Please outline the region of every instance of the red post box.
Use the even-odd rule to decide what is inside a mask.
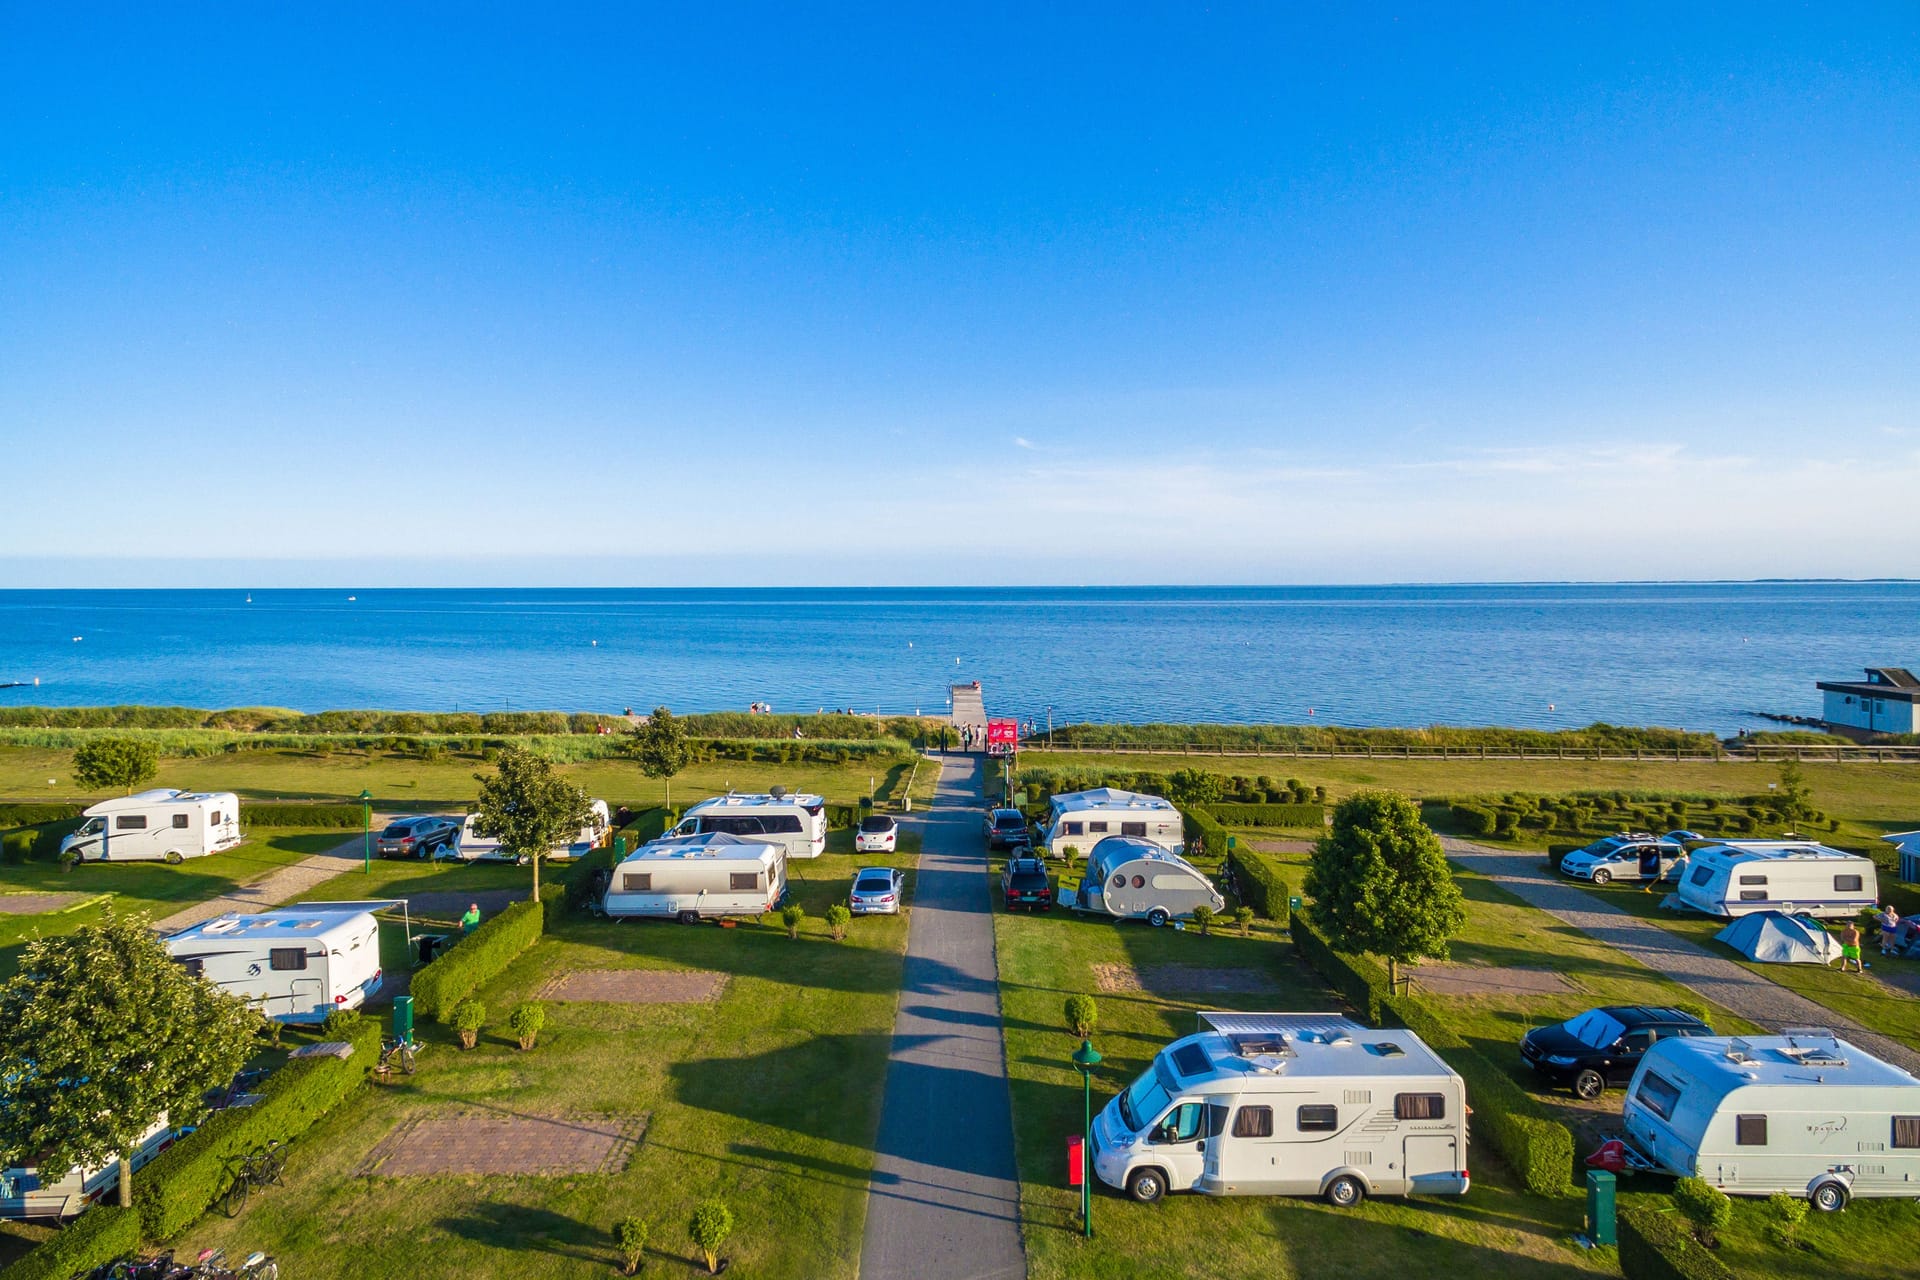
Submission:
[[[1082,1186],[1084,1165],[1083,1156],[1083,1138],[1079,1135],[1072,1135],[1067,1140],[1068,1170],[1068,1187],[1077,1188]]]

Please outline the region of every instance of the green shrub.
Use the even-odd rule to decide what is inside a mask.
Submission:
[[[9,831],[0,837],[0,860],[13,864],[29,861],[53,861],[58,855],[61,840],[81,825],[81,819],[76,817],[53,820]]]
[[[617,1245],[623,1260],[623,1274],[632,1275],[637,1273],[644,1257],[650,1233],[650,1226],[646,1219],[636,1216],[630,1216],[617,1221],[614,1231]]]
[[[795,902],[780,908],[779,917],[790,941],[797,939],[801,925],[806,915],[805,908]]]
[[[83,806],[76,804],[22,802],[0,804],[0,831],[76,819],[81,817]]]
[[[529,1050],[533,1048],[546,1019],[546,1012],[543,1004],[536,1001],[525,1001],[515,1006],[509,1014],[508,1026],[515,1036],[522,1050]]]
[[[496,976],[540,937],[545,923],[541,903],[520,902],[507,907],[414,974],[411,987],[416,1014],[443,1022],[456,1004]]]
[[[1189,854],[1193,856],[1202,851],[1217,856],[1225,851],[1227,846],[1227,833],[1224,827],[1205,810],[1195,808],[1183,811],[1183,831]]]
[[[1781,1248],[1791,1248],[1797,1245],[1797,1234],[1807,1215],[1809,1206],[1804,1198],[1784,1193],[1776,1193],[1768,1197],[1766,1204],[1768,1217],[1765,1230],[1770,1242]]]
[[[1371,966],[1361,967],[1353,958],[1335,952],[1328,940],[1303,916],[1290,919],[1291,935],[1296,947],[1310,966],[1339,993],[1343,996],[1367,1025],[1377,1027],[1382,1025],[1383,1011],[1387,997],[1384,973]]]
[[[1220,824],[1236,827],[1302,827],[1317,828],[1325,826],[1325,807],[1318,803],[1299,802],[1295,803],[1223,803],[1207,806],[1208,815]]]
[[[824,919],[831,936],[836,942],[844,939],[851,921],[851,913],[849,908],[843,904],[835,903],[828,907],[824,915]]]
[[[1097,1005],[1092,997],[1084,994],[1077,994],[1066,997],[1063,1008],[1063,1015],[1066,1027],[1070,1034],[1083,1040],[1089,1038],[1097,1027],[1098,1019]]]
[[[485,1025],[487,1013],[484,1003],[472,997],[460,999],[453,1007],[447,1020],[458,1036],[463,1048],[470,1049],[475,1046],[479,1034]]]
[[[1456,826],[1464,833],[1471,836],[1485,836],[1493,833],[1497,820],[1495,811],[1481,806],[1465,804],[1452,804],[1450,808],[1450,814]]]
[[[1213,908],[1204,904],[1195,907],[1191,914],[1192,921],[1203,936],[1207,936],[1214,921],[1215,915]]]
[[[112,1205],[99,1205],[84,1212],[80,1217],[0,1271],[0,1280],[64,1280],[137,1251],[141,1241],[140,1217],[135,1211]]]
[[[718,1253],[732,1233],[734,1224],[732,1214],[725,1203],[717,1199],[709,1199],[696,1207],[689,1222],[689,1239],[704,1256],[709,1274],[718,1274]]]
[[[1522,815],[1513,809],[1502,808],[1496,812],[1492,835],[1499,838],[1510,839],[1515,836]]]
[[[1733,1280],[1733,1274],[1721,1261],[1692,1238],[1672,1216],[1640,1205],[1620,1208],[1617,1219],[1620,1269],[1626,1280]]]
[[[1680,1212],[1690,1222],[1699,1241],[1710,1248],[1717,1247],[1719,1234],[1732,1223],[1732,1201],[1725,1193],[1699,1177],[1688,1177],[1676,1180],[1672,1193],[1673,1202]]]
[[[279,803],[256,804],[242,801],[239,814],[247,827],[308,827],[332,829],[362,829],[367,819],[366,811],[361,804],[333,803],[329,804]]]

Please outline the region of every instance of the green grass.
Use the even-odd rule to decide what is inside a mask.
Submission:
[[[908,918],[858,919],[844,944],[828,940],[821,919],[828,904],[843,899],[855,858],[833,854],[790,864],[797,897],[810,914],[800,941],[752,921],[732,929],[576,919],[547,937],[481,994],[495,1022],[473,1052],[459,1052],[440,1028],[430,1028],[418,1075],[397,1085],[371,1087],[295,1145],[285,1185],[255,1198],[239,1220],[210,1217],[189,1233],[182,1252],[208,1245],[271,1251],[285,1274],[313,1280],[472,1275],[535,1277],[606,1276],[616,1260],[609,1231],[617,1218],[637,1212],[654,1223],[648,1274],[677,1275],[693,1253],[684,1226],[695,1202],[716,1194],[732,1205],[738,1226],[726,1252],[739,1274],[766,1277],[855,1276],[878,1115]],[[627,1171],[605,1176],[387,1179],[356,1174],[368,1150],[400,1120],[419,1109],[454,1106],[535,1113],[649,1115],[648,1131]],[[547,1028],[535,1050],[521,1054],[504,1029],[505,1012],[558,972],[609,967],[718,969],[733,976],[714,1006],[550,1004]],[[483,868],[445,868],[420,876],[434,887]],[[405,887],[407,863],[380,868],[389,887]],[[911,865],[905,854],[857,861]]]

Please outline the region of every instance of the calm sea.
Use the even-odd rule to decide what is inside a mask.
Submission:
[[[1764,725],[1748,712],[1818,713],[1817,678],[1857,678],[1865,665],[1920,665],[1920,582],[1302,588],[494,590],[0,592],[0,680],[39,681],[38,687],[0,689],[0,705],[125,703],[443,710],[652,708],[817,710],[943,711],[949,683],[981,680],[991,713],[1071,720],[1321,722],[1355,725],[1500,724],[1556,728],[1600,720],[1727,731]]]

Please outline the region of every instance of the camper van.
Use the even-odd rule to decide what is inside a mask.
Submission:
[[[118,1161],[113,1161],[101,1166],[72,1168],[64,1177],[45,1182],[39,1169],[29,1164],[0,1169],[0,1219],[58,1221],[71,1218],[106,1197],[118,1194]],[[171,1145],[178,1135],[164,1115],[143,1133],[128,1158],[132,1170],[136,1173]]]
[[[497,837],[481,835],[477,828],[481,816],[471,812],[463,818],[455,838],[437,847],[433,854],[434,860],[489,861],[525,862],[523,858],[502,846]],[[606,801],[597,799],[591,802],[588,822],[580,828],[575,837],[555,844],[547,856],[546,861],[569,861],[577,859],[605,845],[610,837],[612,824]]]
[[[1093,1124],[1093,1168],[1100,1180],[1145,1203],[1183,1189],[1218,1195],[1266,1194],[1322,1196],[1337,1207],[1354,1207],[1367,1195],[1464,1194],[1467,1190],[1467,1101],[1463,1079],[1410,1031],[1370,1029],[1343,1017],[1321,1014],[1200,1013],[1200,1032],[1163,1047],[1147,1071],[1103,1108]]]
[[[117,861],[162,860],[171,864],[224,851],[241,844],[237,797],[232,793],[192,793],[175,790],[157,789],[100,802],[84,810],[84,823],[61,841],[60,854],[75,853],[81,861]]]
[[[1108,836],[1093,846],[1077,895],[1070,903],[1076,910],[1144,920],[1158,928],[1176,917],[1190,916],[1195,908],[1204,905],[1216,912],[1224,910],[1225,899],[1202,873],[1176,854],[1147,839],[1131,836]]]
[[[1634,1162],[1677,1176],[1699,1176],[1728,1194],[1758,1196],[1782,1193],[1807,1197],[1817,1209],[1834,1212],[1853,1198],[1920,1195],[1920,1080],[1821,1029],[1769,1036],[1660,1039],[1647,1051],[1631,1082],[1624,1110],[1626,1141]]]
[[[608,805],[604,800],[595,799],[590,802],[588,820],[580,829],[572,841],[555,845],[548,857],[548,861],[569,861],[583,857],[606,844],[611,834],[612,824]]]
[[[609,917],[675,918],[683,923],[695,923],[708,916],[758,915],[774,908],[786,892],[786,849],[767,838],[741,837],[717,831],[703,834],[666,837],[647,843],[613,867],[601,907]]]
[[[825,850],[827,823],[824,798],[816,795],[792,795],[777,787],[768,794],[733,794],[708,799],[690,807],[672,834],[679,836],[721,833],[744,837],[768,838],[782,845],[790,858],[818,858]]]
[[[1775,911],[1826,918],[1848,918],[1878,903],[1878,887],[1874,863],[1868,858],[1805,841],[1737,841],[1695,849],[1676,896],[1680,905],[1703,913],[1730,918],[1758,911]]]
[[[1103,787],[1095,790],[1053,795],[1041,842],[1049,854],[1063,858],[1070,847],[1083,855],[1108,835],[1130,836],[1151,841],[1174,854],[1184,853],[1184,826],[1182,817],[1172,804],[1161,797]]]
[[[378,924],[364,905],[318,903],[248,914],[230,913],[196,924],[165,939],[166,948],[176,963],[225,992],[245,998],[272,1020],[288,1023],[320,1023],[333,1011],[357,1009],[376,993],[381,983]]]

